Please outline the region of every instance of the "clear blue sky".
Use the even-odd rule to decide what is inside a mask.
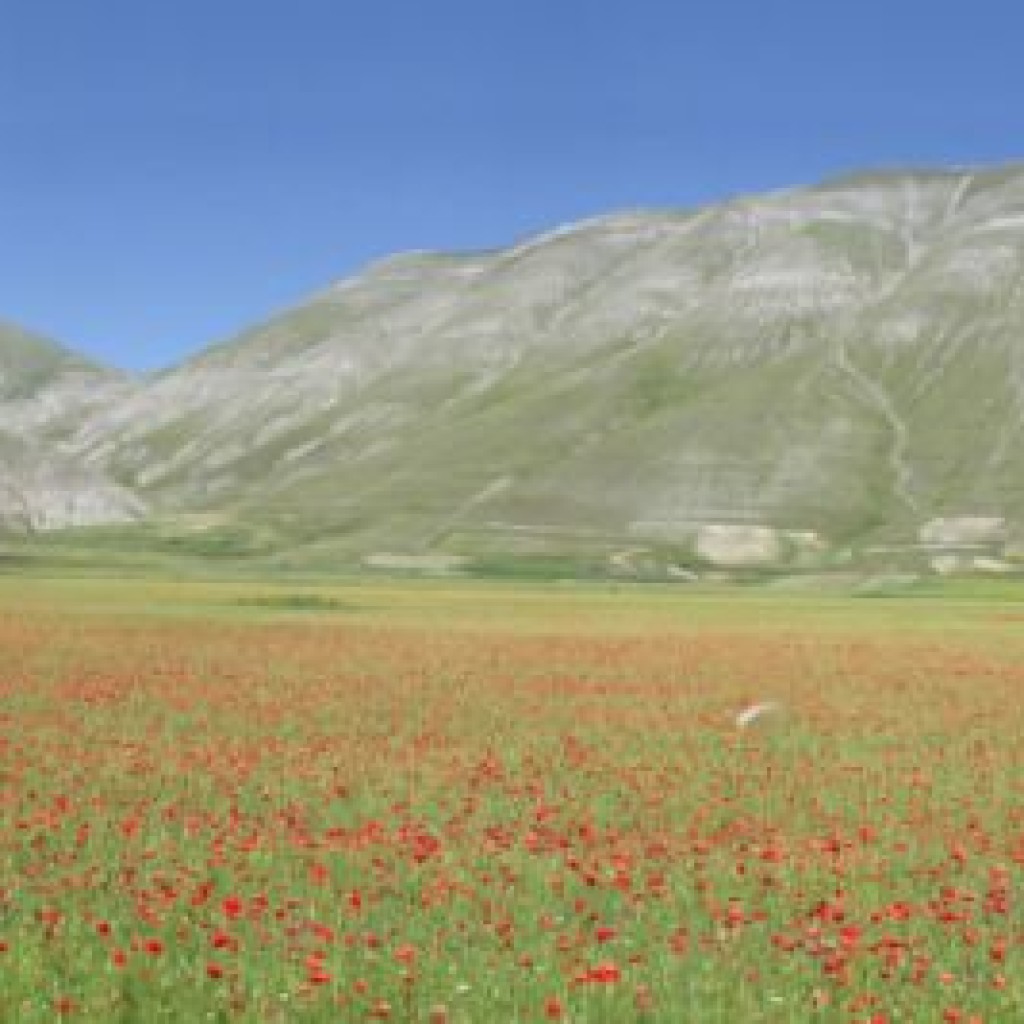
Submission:
[[[629,207],[686,206],[866,167],[991,163],[1024,157],[1024,5],[1020,1],[864,0],[851,3],[802,0],[55,0],[4,0],[0,6],[0,317],[14,319],[117,366],[159,367],[258,320],[384,254],[402,250],[488,248],[582,216]]]

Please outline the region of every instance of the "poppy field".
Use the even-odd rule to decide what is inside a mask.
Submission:
[[[1024,1021],[1024,616],[1012,602],[722,596],[637,588],[620,592],[477,585],[339,586],[304,602],[252,584],[51,583],[18,587],[0,585],[0,1021],[188,1021],[601,1022]],[[743,727],[736,717],[761,700],[777,707]]]

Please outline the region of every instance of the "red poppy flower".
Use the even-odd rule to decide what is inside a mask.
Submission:
[[[545,1018],[549,1020],[561,1020],[565,1014],[565,1008],[563,1003],[558,997],[552,996],[545,1001],[544,1008]]]
[[[230,919],[235,919],[241,916],[244,910],[244,904],[241,898],[237,896],[229,896],[223,900],[222,905],[223,914]]]

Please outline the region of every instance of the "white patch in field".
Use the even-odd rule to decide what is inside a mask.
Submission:
[[[775,701],[757,702],[737,714],[734,721],[737,728],[745,729],[768,717],[778,714],[782,709],[780,704]]]

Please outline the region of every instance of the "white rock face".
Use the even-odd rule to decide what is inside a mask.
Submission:
[[[1015,565],[1003,559],[984,556],[964,557],[953,554],[941,554],[933,557],[930,561],[930,565],[933,571],[940,575],[950,575],[961,572],[971,572],[991,574],[1003,574],[1015,571]]]
[[[466,556],[435,554],[420,555],[380,552],[366,556],[363,562],[368,568],[397,571],[429,572],[452,572],[464,568],[468,562]]]
[[[1007,525],[1005,519],[999,516],[959,516],[934,518],[920,527],[919,536],[921,543],[930,546],[952,547],[991,544],[1000,544],[1006,540]]]
[[[1014,570],[1014,566],[1010,563],[1002,559],[982,556],[978,556],[972,559],[972,565],[975,570],[981,572],[999,574],[1011,572]]]
[[[31,530],[42,532],[67,528],[131,522],[141,518],[145,510],[143,504],[130,493],[118,488],[108,487],[93,490],[56,487],[48,490],[35,490],[29,504],[28,524]]]
[[[961,569],[962,561],[957,555],[947,554],[934,556],[930,561],[930,568],[936,573],[944,576],[953,574]]]
[[[724,568],[748,568],[769,566],[778,562],[783,552],[778,531],[768,526],[751,525],[710,524],[698,528],[695,549],[699,556],[716,566]]]
[[[22,532],[42,532],[67,528],[131,522],[145,516],[146,507],[142,500],[127,490],[97,475],[80,472],[71,467],[52,467],[21,468],[19,472],[0,475],[0,527]]]

